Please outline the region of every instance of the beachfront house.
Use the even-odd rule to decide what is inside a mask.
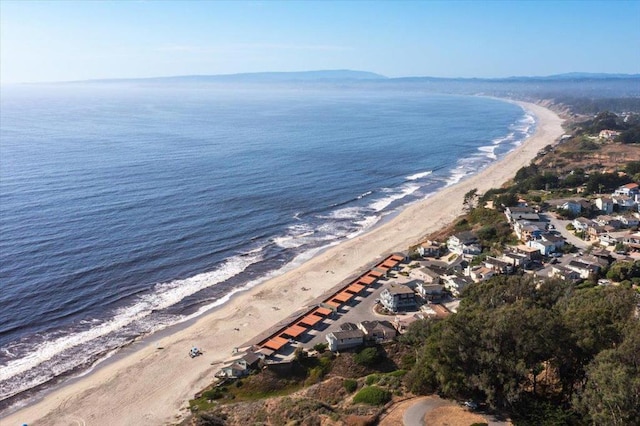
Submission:
[[[253,371],[258,369],[262,360],[264,359],[264,355],[251,352],[247,352],[242,357],[235,359],[228,365],[221,368],[217,375],[218,377],[235,378],[239,378],[247,376]]]
[[[436,257],[440,256],[441,252],[441,246],[438,242],[429,240],[422,243],[416,248],[416,250],[420,256],[425,257]]]
[[[416,305],[415,292],[407,286],[403,284],[395,284],[391,283],[380,293],[380,303],[387,309],[392,312],[396,312],[416,309]]]
[[[359,329],[355,329],[353,330],[344,330],[331,332],[326,335],[329,350],[333,352],[353,348],[360,346],[364,343],[364,333]]]

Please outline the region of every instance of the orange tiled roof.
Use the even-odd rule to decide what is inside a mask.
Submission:
[[[274,337],[262,345],[262,347],[263,347],[277,351],[287,344],[288,340],[279,336],[275,337]]]
[[[356,283],[352,284],[344,291],[349,292],[355,294],[357,294],[361,292],[365,287],[366,286]]]
[[[350,300],[353,296],[352,294],[345,291],[344,291],[334,296],[333,300],[336,300],[342,302],[346,302]]]
[[[327,316],[331,314],[332,312],[330,309],[319,307],[312,313],[315,315]]]
[[[375,282],[377,278],[383,275],[381,272],[377,272],[376,270],[375,274],[378,276],[373,276],[374,271],[372,271],[369,275],[361,277],[358,281],[358,283],[361,283],[365,285],[369,285]]]
[[[311,314],[309,314],[306,316],[298,322],[298,324],[305,325],[312,327],[323,319],[323,318],[317,315]]]
[[[307,328],[301,326],[296,324],[294,324],[285,330],[281,335],[286,335],[292,338],[295,338],[299,336],[304,333],[307,329]]]

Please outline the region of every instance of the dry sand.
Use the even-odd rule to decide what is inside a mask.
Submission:
[[[537,132],[502,160],[471,177],[407,208],[395,218],[369,232],[324,251],[299,267],[236,296],[226,305],[203,316],[192,325],[162,338],[150,338],[136,344],[140,349],[116,361],[107,363],[92,373],[53,391],[40,401],[0,420],[1,426],[28,425],[156,425],[174,423],[187,413],[188,400],[198,391],[210,384],[222,361],[229,358],[233,347],[245,342],[308,303],[315,297],[361,270],[376,259],[393,251],[403,251],[426,235],[447,225],[462,212],[463,195],[475,187],[481,193],[493,187],[498,187],[513,176],[519,168],[529,164],[539,150],[556,141],[563,132],[560,118],[548,109],[534,104],[519,103],[537,117]],[[191,360],[187,350],[195,344],[203,349],[205,355]]]

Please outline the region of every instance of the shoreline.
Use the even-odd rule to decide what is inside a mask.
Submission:
[[[420,201],[411,204],[393,217],[362,234],[321,251],[300,265],[245,291],[234,294],[228,302],[205,313],[201,316],[169,328],[170,332],[154,334],[135,342],[123,350],[126,354],[117,354],[94,367],[92,371],[55,387],[40,399],[2,418],[2,423],[7,425],[72,423],[107,424],[162,424],[179,421],[188,411],[184,411],[193,395],[211,383],[222,362],[230,357],[233,347],[241,345],[309,303],[329,289],[365,268],[372,261],[394,251],[403,251],[432,232],[446,226],[462,213],[463,194],[475,187],[481,193],[512,178],[520,167],[528,165],[540,150],[553,143],[563,134],[562,121],[555,113],[539,105],[502,99],[519,105],[536,117],[536,132],[501,159],[489,165],[479,172]],[[203,349],[205,355],[191,360],[187,352],[194,345]]]

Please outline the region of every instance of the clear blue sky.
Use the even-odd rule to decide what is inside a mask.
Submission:
[[[519,75],[546,75],[576,71],[620,73],[640,73],[640,1],[460,1],[388,1],[323,2],[301,1],[195,1],[18,1],[0,0],[0,78],[3,83],[230,73],[335,69],[367,70],[389,76],[500,77]]]

